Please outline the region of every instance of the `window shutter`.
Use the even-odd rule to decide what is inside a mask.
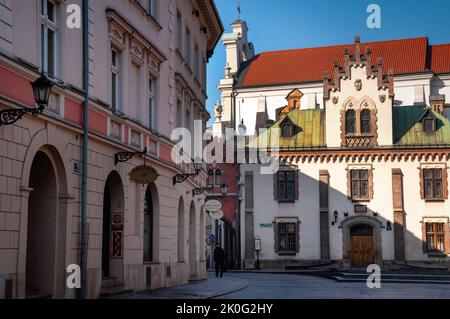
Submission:
[[[442,171],[442,181],[443,193],[443,197],[444,199],[448,199],[448,173],[447,168],[443,168]]]
[[[448,223],[445,223],[445,227],[444,232],[445,230],[445,243],[444,241],[445,249],[445,253],[450,253],[450,222],[446,222]]]
[[[426,228],[426,224],[424,220],[422,223],[422,239],[423,253],[427,253],[427,239]]]
[[[352,188],[351,177],[351,170],[349,169],[347,169],[347,196],[350,200],[352,197],[352,193],[351,186]]]
[[[369,199],[373,199],[374,197],[374,193],[373,176],[373,169],[369,169],[368,172],[368,184],[369,190],[368,188],[369,194]]]
[[[295,193],[295,200],[299,200],[299,174],[298,170],[295,170],[294,178],[295,178],[294,184],[295,190],[294,189]]]
[[[274,246],[275,252],[279,252],[279,227],[278,223],[274,222]]]
[[[297,254],[300,250],[300,244],[299,227],[300,223],[298,222],[296,222],[295,225],[295,250]]]
[[[421,169],[419,170],[420,188],[420,193],[421,199],[425,199],[424,182],[424,174],[423,169]]]
[[[273,188],[274,200],[278,201],[279,200],[278,191],[278,173],[274,173],[273,176]]]

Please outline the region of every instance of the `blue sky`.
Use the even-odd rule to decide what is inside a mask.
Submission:
[[[450,43],[450,0],[444,0],[331,0],[240,0],[241,12],[241,18],[245,20],[249,28],[249,39],[254,45],[256,53],[267,51],[352,43],[356,34],[361,35],[361,42],[428,36],[430,44],[445,43]],[[207,108],[211,114],[215,103],[220,97],[217,85],[224,74],[225,60],[225,50],[220,40],[209,63],[208,68],[208,95]],[[226,32],[231,32],[230,24],[237,19],[237,0],[214,0],[218,9]],[[378,4],[381,9],[381,29],[368,29],[366,22],[369,15],[366,11],[369,4]]]

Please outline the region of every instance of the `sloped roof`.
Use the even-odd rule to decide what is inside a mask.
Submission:
[[[441,146],[450,145],[450,123],[448,119],[426,106],[402,106],[402,107],[393,107],[393,114],[394,144],[398,146]],[[437,121],[436,131],[432,133],[424,133],[421,120],[430,112],[433,114]]]
[[[282,149],[296,148],[294,149],[302,148],[309,149],[325,147],[325,110],[310,109],[306,110],[295,109],[286,116],[288,118],[292,121],[292,123],[298,126],[300,130],[296,135],[291,138],[284,138],[280,136],[280,125],[287,119],[284,117],[273,124],[270,128],[250,142],[247,147],[253,148],[264,147],[275,148],[279,147]],[[277,133],[274,131],[278,129]],[[264,141],[268,141],[265,144]]]
[[[273,148],[281,150],[303,150],[326,149],[325,126],[325,110],[309,109],[305,110],[295,109],[276,122],[267,130],[248,143],[248,148]],[[417,147],[450,146],[450,121],[443,116],[426,106],[402,106],[393,108],[393,135],[394,139],[393,144],[395,146]],[[281,137],[281,124],[288,119],[299,128],[299,133],[290,138],[285,138]],[[437,130],[432,133],[423,133],[422,120],[430,111],[437,120]]]
[[[257,55],[242,66],[239,73],[237,86],[246,87],[322,81],[324,70],[333,75],[333,61],[337,59],[341,65],[343,64],[344,50],[349,47],[351,55],[354,53],[355,44],[350,44],[279,51],[265,52]],[[450,44],[429,46],[427,37],[418,38],[361,43],[361,52],[365,52],[367,46],[372,49],[372,64],[376,65],[378,56],[383,59],[383,69],[386,73],[391,68],[395,74],[421,73],[431,71],[438,73],[450,73]]]

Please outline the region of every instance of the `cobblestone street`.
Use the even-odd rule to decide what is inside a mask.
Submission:
[[[350,283],[343,283],[328,279],[310,276],[306,276],[275,274],[245,274],[238,273],[234,274],[228,274],[229,277],[246,280],[250,283],[247,288],[235,293],[229,294],[219,298],[228,299],[408,299],[412,298],[425,299],[443,299],[450,298],[450,285],[440,284],[395,283],[381,283],[381,289],[368,289],[365,283],[354,282]]]

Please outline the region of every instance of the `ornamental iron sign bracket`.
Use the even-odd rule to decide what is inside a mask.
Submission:
[[[25,114],[30,113],[33,117],[37,117],[43,113],[44,109],[44,105],[40,105],[38,108],[20,109],[12,109],[0,110],[0,126],[5,125],[9,125],[13,124],[22,119],[22,118]]]
[[[115,165],[116,165],[120,162],[126,162],[138,155],[143,156],[147,155],[147,148],[144,148],[144,151],[138,152],[121,152],[117,153],[114,155]]]

